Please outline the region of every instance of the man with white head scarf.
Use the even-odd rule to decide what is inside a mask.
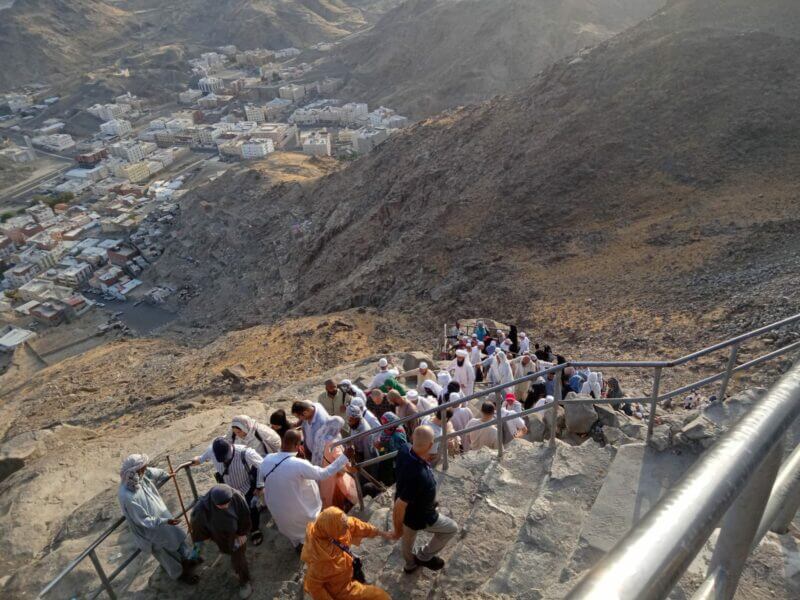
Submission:
[[[415,377],[416,379],[416,390],[421,393],[425,381],[436,381],[436,376],[425,361],[421,361],[418,368],[403,372],[397,375],[397,379]]]
[[[388,378],[393,377],[394,373],[389,371],[389,364],[387,359],[382,357],[379,361],[378,365],[379,367],[379,372],[374,377],[368,389],[380,388]]]
[[[513,379],[518,379],[536,372],[540,370],[537,361],[528,354],[524,354],[510,361],[512,368]],[[514,392],[517,398],[524,400],[527,396],[532,382],[529,380],[518,384],[514,388]]]
[[[281,441],[280,435],[273,429],[262,424],[247,415],[239,415],[233,418],[231,425],[231,442],[240,444],[253,449],[262,457],[268,454],[280,451]]]
[[[456,350],[456,359],[448,366],[448,371],[452,374],[453,380],[459,383],[462,393],[466,396],[472,395],[474,391],[475,375],[475,370],[469,359],[467,350],[463,349]]]
[[[343,379],[339,385],[340,388],[345,392],[347,399],[348,405],[351,401],[351,398],[360,398],[365,405],[367,400],[366,394],[362,390],[348,379]]]
[[[527,336],[525,332],[520,332],[519,337],[519,344],[520,348],[519,352],[521,355],[528,354],[530,350],[530,340]]]
[[[193,585],[199,579],[188,571],[195,562],[189,560],[191,549],[186,542],[186,532],[178,526],[180,520],[172,517],[159,492],[158,486],[169,479],[170,475],[160,469],[148,467],[149,459],[146,454],[132,454],[123,461],[120,471],[121,482],[118,491],[118,500],[123,514],[133,535],[137,547],[144,553],[151,553],[170,577]]]

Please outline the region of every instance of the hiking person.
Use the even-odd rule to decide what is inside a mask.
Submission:
[[[347,396],[344,390],[339,387],[339,382],[335,379],[327,379],[324,384],[325,389],[318,397],[317,402],[323,406],[330,415],[344,416],[345,408],[348,402]]]
[[[321,457],[315,459],[313,455],[312,443],[316,433],[330,418],[330,416],[326,409],[319,403],[313,403],[302,400],[293,402],[291,409],[292,415],[298,418],[304,438],[305,456],[310,458],[311,461],[321,462]]]
[[[323,468],[311,464],[307,461],[296,456],[301,443],[300,431],[290,429],[284,437],[280,452],[268,456],[262,462],[257,475],[257,487],[278,529],[296,548],[302,545],[305,536],[306,526],[316,518],[322,508],[318,482],[334,476],[348,464],[348,458],[344,453],[332,463]]]
[[[120,471],[120,483],[118,491],[118,499],[122,513],[134,538],[136,546],[144,553],[151,553],[170,578],[190,584],[196,584],[199,578],[190,572],[191,567],[200,562],[190,560],[192,549],[186,541],[187,532],[178,526],[181,520],[173,518],[158,490],[158,485],[168,480],[171,476],[162,470],[148,466],[149,460],[148,456],[143,454],[131,454],[122,463]]]
[[[449,366],[447,370],[451,373],[453,380],[458,382],[464,394],[468,396],[473,394],[475,379],[475,370],[468,357],[468,351],[465,349],[460,349],[456,351],[456,358]]]
[[[399,449],[396,464],[396,493],[393,511],[394,539],[402,539],[402,553],[405,561],[404,572],[411,573],[421,566],[436,571],[444,568],[444,560],[437,555],[455,535],[458,531],[458,526],[453,520],[437,512],[436,491],[436,482],[429,461],[434,440],[434,432],[429,426],[421,425],[415,431],[412,437],[413,445],[405,444]],[[424,530],[434,535],[424,548],[414,551],[414,545],[418,532]]]
[[[250,574],[245,553],[248,533],[252,527],[248,503],[240,492],[225,484],[217,484],[209,492],[199,498],[191,514],[191,527],[195,541],[213,540],[221,553],[230,555],[233,568],[239,579],[239,597],[245,599],[251,596],[253,591],[250,581]]]
[[[223,437],[217,437],[203,454],[194,458],[191,464],[196,465],[211,461],[215,469],[215,478],[218,484],[225,483],[241,493],[247,502],[250,509],[250,521],[253,527],[251,534],[251,540],[254,546],[261,545],[264,536],[260,530],[260,511],[255,493],[256,489],[256,475],[263,458],[253,449],[239,444],[233,444]]]
[[[232,433],[230,443],[238,443],[253,449],[262,457],[280,450],[281,438],[279,434],[272,428],[257,422],[256,420],[246,415],[239,415],[233,418],[231,426]]]
[[[423,361],[419,363],[418,368],[403,372],[397,375],[396,379],[405,379],[415,377],[416,379],[416,391],[421,392],[425,381],[436,381],[436,375],[428,367],[427,362]]]
[[[390,532],[382,531],[354,517],[349,517],[339,509],[331,507],[321,512],[313,523],[308,524],[306,532],[306,542],[301,553],[301,558],[307,565],[303,589],[315,600],[390,600],[390,595],[376,586],[364,584],[364,576],[360,561],[351,551],[351,547],[359,544],[364,538],[382,537],[388,540],[394,539]]]
[[[470,450],[477,450],[483,447],[487,447],[493,449],[497,449],[497,429],[496,425],[492,425],[468,433],[462,436],[462,443],[465,451]],[[491,402],[487,401],[482,403],[479,418],[474,418],[467,423],[467,428],[473,427],[482,423],[486,423],[495,419],[495,405]]]

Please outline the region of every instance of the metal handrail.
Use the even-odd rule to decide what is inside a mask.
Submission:
[[[782,450],[782,436],[800,415],[800,363],[783,377],[726,435],[722,437],[610,552],[584,577],[568,596],[570,600],[665,598],[726,514],[709,569],[709,577],[698,592],[700,597],[730,598],[735,590],[744,559],[757,532],[766,499],[769,494]],[[744,513],[750,519],[741,519]]]
[[[94,599],[98,597],[104,590],[112,600],[117,598],[110,583],[142,552],[138,548],[117,567],[110,575],[106,574],[96,554],[96,549],[116,530],[126,521],[126,517],[122,516],[106,529],[103,533],[64,568],[39,594],[36,598],[43,598],[48,594],[86,558],[90,559],[102,583],[101,587],[94,591],[88,598]],[[192,463],[188,462],[178,466],[175,470],[175,475],[185,469],[193,498],[192,502],[185,508],[187,513],[193,507],[197,500],[198,494],[191,471]],[[159,489],[167,483],[168,479],[156,485]],[[182,511],[172,518],[182,517],[186,512]]]
[[[695,352],[672,360],[650,361],[568,361],[522,377],[507,383],[492,386],[456,400],[444,402],[440,405],[365,431],[347,437],[332,444],[332,447],[349,444],[357,440],[426,416],[515,386],[521,383],[534,380],[550,373],[559,373],[571,366],[577,368],[652,368],[657,371],[656,382],[660,382],[661,370],[665,368],[672,368],[723,349],[733,347],[731,356],[735,359],[739,346],[742,342],[757,336],[800,321],[800,313],[787,318],[739,335]],[[658,385],[654,385],[653,395],[645,398],[615,398],[608,402],[603,399],[592,399],[592,403],[600,404],[611,403],[650,403],[650,419],[648,427],[648,439],[652,432],[656,404],[668,399],[721,380],[723,384],[720,395],[720,399],[724,394],[729,378],[735,373],[745,370],[800,347],[799,340],[741,365],[735,366],[729,361],[729,368],[724,372],[707,377],[693,383],[660,395]],[[557,398],[555,404],[565,404],[571,401]],[[590,400],[576,399],[576,403],[588,403]],[[496,421],[486,423],[485,428],[494,425]],[[555,381],[560,381],[560,377],[556,377]]]

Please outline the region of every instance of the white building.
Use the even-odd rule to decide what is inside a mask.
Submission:
[[[181,104],[185,104],[190,105],[197,101],[204,93],[200,90],[190,89],[183,92],[179,93],[178,97]]]
[[[204,77],[199,80],[198,85],[199,89],[204,92],[207,93],[217,92],[222,90],[224,85],[222,79],[217,77]]]
[[[275,59],[283,59],[293,57],[298,55],[302,52],[298,49],[293,47],[289,47],[287,48],[275,51]]]
[[[67,134],[53,134],[55,135],[41,136],[33,138],[32,143],[36,146],[52,152],[61,152],[75,148],[76,144],[72,137]]]
[[[137,162],[143,160],[145,155],[143,144],[148,142],[140,143],[134,140],[127,140],[115,143],[110,146],[110,151],[112,155],[123,159],[129,162]]]
[[[282,149],[289,147],[295,147],[298,143],[298,130],[296,126],[283,123],[264,123],[250,131],[251,140],[256,140],[267,139],[271,140],[275,148]]]
[[[386,128],[364,127],[356,132],[353,137],[353,149],[360,154],[365,154],[369,152],[389,137],[389,133]]]
[[[253,121],[257,123],[262,123],[266,121],[266,112],[264,106],[258,106],[250,104],[246,104],[244,108],[247,121]]]
[[[7,94],[4,99],[8,105],[11,112],[19,112],[33,105],[33,101],[32,97],[26,94]]]
[[[302,148],[304,153],[316,156],[330,156],[332,146],[330,133],[315,131],[302,136]]]
[[[219,53],[213,52],[202,53],[200,58],[206,67],[207,72],[211,73],[222,69],[225,61],[225,57]]]
[[[292,102],[296,102],[303,99],[306,94],[305,87],[301,85],[292,84],[279,87],[279,97],[286,100],[290,100]]]
[[[101,124],[100,129],[105,135],[114,136],[124,136],[132,131],[132,127],[129,121],[122,119],[113,119]]]
[[[241,144],[241,152],[242,158],[246,160],[253,159],[264,158],[270,153],[274,152],[273,140],[267,139],[261,140],[250,140]]]
[[[60,284],[69,287],[76,288],[89,279],[93,271],[91,266],[84,262],[80,262],[75,265],[69,266],[59,271],[55,280]]]
[[[112,104],[96,104],[88,108],[86,111],[104,121],[110,121],[122,117],[130,111],[130,105],[122,104]]]

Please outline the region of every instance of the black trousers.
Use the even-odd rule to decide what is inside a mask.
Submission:
[[[260,508],[251,504],[253,498],[255,494],[255,490],[253,489],[244,495],[250,509],[250,514],[252,525],[251,532],[259,531],[260,526]]]

